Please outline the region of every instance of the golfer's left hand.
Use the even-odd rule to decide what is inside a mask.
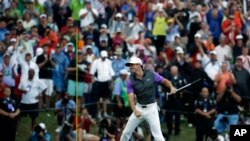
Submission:
[[[174,87],[172,87],[170,92],[171,94],[175,94],[176,92],[176,88]]]

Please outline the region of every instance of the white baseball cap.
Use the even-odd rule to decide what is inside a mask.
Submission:
[[[124,65],[129,66],[132,64],[138,64],[142,65],[142,62],[140,58],[136,57],[132,57],[129,61],[129,62]]]
[[[238,40],[242,40],[243,38],[243,36],[241,35],[237,35],[236,38]]]
[[[47,15],[46,14],[42,14],[41,13],[40,18],[47,18]]]
[[[43,48],[39,47],[36,49],[36,55],[38,56],[42,54],[43,54]]]
[[[194,37],[197,38],[201,38],[201,35],[198,33],[196,33]]]
[[[103,57],[108,57],[108,55],[107,51],[103,50],[102,52],[101,50],[100,56]]]
[[[176,38],[180,38],[180,35],[179,34],[175,34],[174,37]]]
[[[177,45],[176,49],[175,49],[177,54],[184,54],[184,51],[182,47],[178,46]]]
[[[74,48],[74,44],[71,42],[70,42],[65,45],[67,46],[73,46]]]
[[[102,24],[101,27],[102,28],[107,29],[107,25],[106,24]]]
[[[18,24],[19,22],[23,23],[23,20],[22,19],[18,19],[17,22]]]
[[[213,51],[210,51],[210,54],[217,55],[217,53],[214,49]]]
[[[121,71],[120,69],[120,74],[123,75],[128,75],[129,73],[126,69],[122,69]]]
[[[92,49],[92,46],[91,45],[87,45],[86,47],[86,51],[88,49]]]
[[[70,42],[66,44],[65,51],[66,53],[68,51],[68,47],[71,46],[73,47],[72,51],[74,52],[75,51],[74,44],[71,42]]]
[[[43,123],[39,123],[39,126],[44,130],[46,130],[46,125]]]
[[[12,38],[11,37],[10,42],[16,42],[18,40],[16,38]]]
[[[70,37],[68,35],[64,35],[63,38],[64,39],[68,41],[69,42],[70,41]]]
[[[115,17],[117,17],[122,18],[122,14],[121,13],[117,13]]]
[[[183,49],[180,49],[179,51],[178,49],[176,53],[179,54],[184,54],[184,53]]]

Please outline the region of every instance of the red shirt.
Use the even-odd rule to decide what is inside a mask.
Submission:
[[[140,22],[143,22],[144,18],[144,14],[146,13],[147,9],[147,4],[148,3],[144,2],[144,0],[142,0],[137,3],[138,10],[137,15],[139,19]]]
[[[4,88],[7,86],[3,83],[4,82],[0,83],[0,98],[4,98]]]
[[[80,115],[78,118],[78,125],[88,133],[90,132],[91,120],[88,118],[84,119],[84,120],[83,122]],[[75,120],[74,125],[74,129],[76,128],[76,124],[75,126],[76,122]],[[75,119],[76,121],[76,118]]]
[[[66,25],[61,28],[60,33],[63,35],[67,34],[69,30],[69,26]]]
[[[171,48],[167,48],[166,47],[165,52],[169,61],[173,60],[175,53]]]

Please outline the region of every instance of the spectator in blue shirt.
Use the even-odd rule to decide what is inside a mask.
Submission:
[[[116,49],[118,50],[113,53],[116,55],[116,60],[115,58],[112,62],[112,66],[115,73],[115,77],[119,77],[120,74],[119,74],[121,70],[125,68],[125,64],[126,62],[122,57],[123,52],[119,49]]]
[[[0,41],[4,40],[5,38],[5,34],[9,32],[6,27],[6,22],[4,21],[0,21]]]
[[[215,46],[216,45],[220,44],[219,43],[219,39],[221,32],[221,25],[223,18],[223,13],[216,7],[215,7],[209,11],[206,15],[207,22],[209,26],[209,28],[213,36]]]
[[[58,100],[55,104],[55,107],[57,115],[57,121],[59,126],[62,126],[63,122],[64,121],[65,121],[69,120],[72,115],[73,115],[75,111],[76,105],[74,101],[70,99],[69,98],[67,94],[65,94],[62,99]]]
[[[69,60],[67,56],[63,53],[61,48],[59,47],[61,46],[57,46],[55,50],[55,52],[56,53],[52,54],[52,59],[55,63],[56,64],[54,69],[53,78],[54,83],[55,87],[55,91],[60,92],[62,92],[66,90],[65,79],[65,74],[66,68],[67,68],[69,64]]]
[[[29,139],[29,141],[51,141],[51,137],[49,133],[47,132],[46,127],[44,123],[40,123],[40,124],[35,126],[34,130],[31,135]]]
[[[86,38],[87,40],[86,45],[90,45],[92,48],[92,50],[96,57],[99,57],[100,55],[100,53],[98,47],[96,47],[94,41],[93,43],[93,39],[94,39],[92,35],[88,35]]]

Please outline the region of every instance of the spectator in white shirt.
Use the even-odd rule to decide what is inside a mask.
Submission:
[[[210,57],[204,53],[204,51],[202,47],[203,46],[197,46],[199,49],[201,57],[200,59],[202,63],[202,68],[203,66],[204,70],[207,74],[212,80],[215,80],[215,76],[219,73],[220,69],[220,64],[217,60],[217,54],[215,50],[214,50],[209,53],[210,55]]]
[[[220,39],[220,43],[217,47],[216,45],[215,51],[218,53],[217,58],[217,59],[220,63],[225,61],[228,62],[229,62],[232,57],[232,52],[230,46],[229,47],[226,43],[226,36],[222,34],[221,33]]]
[[[101,58],[95,60],[92,65],[90,72],[93,76],[96,74],[97,74],[96,79],[96,87],[98,88],[94,89],[97,91],[98,97],[98,98],[103,100],[103,108],[104,116],[107,116],[107,104],[109,97],[110,99],[111,94],[110,85],[112,81],[112,77],[116,76],[115,75],[114,71],[112,67],[112,63],[108,58],[107,60],[108,55],[107,51],[101,51],[100,56],[101,54]],[[98,116],[100,116],[99,114]]]
[[[6,54],[7,53],[11,56],[10,63],[13,65],[19,63],[21,59],[20,55],[21,53],[21,49],[18,47],[19,41],[18,37],[17,39],[15,38],[11,38],[10,41],[10,46],[8,47],[7,48]]]
[[[109,21],[109,30],[111,37],[115,36],[116,32],[119,30],[121,30],[121,32],[124,32],[126,26],[124,20],[123,22],[123,17],[122,13],[116,13],[118,14],[114,14]]]
[[[31,31],[30,30],[33,26],[37,25],[36,21],[33,19],[32,20],[31,13],[27,12],[26,11],[23,15],[23,21],[22,21],[24,29],[27,31]]]
[[[135,39],[138,39],[139,38],[138,34],[140,31],[144,31],[145,27],[143,23],[139,21],[139,18],[138,17],[134,17],[134,20],[131,24],[130,22],[128,29],[129,27],[128,31],[130,31],[128,33],[130,38],[131,37]]]
[[[35,77],[34,75],[35,78],[39,78],[39,68],[37,64],[33,61],[30,53],[26,53],[25,58],[25,60],[20,62],[22,75],[21,79],[29,77],[28,76],[28,72],[30,68],[31,70],[31,68],[34,69],[35,73]]]
[[[3,63],[4,64],[0,65],[0,70],[3,74],[3,82],[12,88],[15,86],[15,81],[14,81],[12,73],[13,73],[12,70],[13,67],[11,63],[10,62],[10,56],[9,54],[5,54],[3,57]]]
[[[93,0],[92,3],[94,8],[97,9],[98,12],[102,19],[103,18],[104,20],[105,16],[105,8],[106,4],[104,3],[107,3],[103,0]]]
[[[81,28],[84,29],[89,25],[92,23],[94,23],[96,18],[97,18],[99,14],[97,10],[93,8],[92,7],[91,2],[90,0],[86,0],[85,3],[85,5],[86,3],[85,8],[81,9],[79,12],[79,16],[81,21],[79,22],[81,22],[80,25]]]
[[[21,51],[22,55],[22,57],[24,60],[26,53],[30,53],[33,58],[34,56],[34,47],[37,43],[37,41],[33,39],[30,39],[30,34],[27,32],[23,32],[21,36],[20,37],[20,44],[22,47]]]
[[[25,116],[29,115],[32,121],[31,126],[33,128],[35,124],[36,118],[38,117],[39,113],[39,96],[40,98],[41,94],[44,94],[47,88],[45,84],[37,78],[33,76],[35,76],[35,70],[33,69],[29,69],[28,72],[28,76],[22,79],[18,87],[23,93],[22,96],[20,108],[22,112],[21,116]]]

